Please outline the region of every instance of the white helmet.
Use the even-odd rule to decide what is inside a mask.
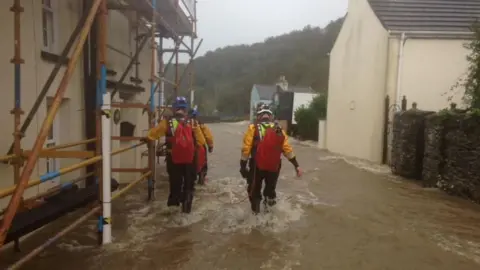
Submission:
[[[273,113],[270,108],[267,104],[262,104],[257,107],[257,113],[256,111],[257,116],[264,114],[268,114],[272,116],[273,114]]]

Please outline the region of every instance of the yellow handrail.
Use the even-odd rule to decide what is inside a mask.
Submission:
[[[18,269],[27,262],[33,258],[44,250],[49,246],[62,237],[77,227],[82,223],[95,214],[101,209],[101,206],[96,206],[88,212],[63,229],[51,238],[41,245],[33,250],[24,257],[8,268],[9,269]],[[141,176],[141,177],[128,185],[115,194],[112,198],[113,201],[118,198],[138,183],[145,179],[151,175],[151,171],[149,171]]]
[[[10,154],[12,155],[8,155],[0,157],[0,162],[8,161],[16,157],[16,155],[14,154]]]
[[[92,138],[92,139],[83,140],[78,142],[68,143],[59,145],[49,148],[43,148],[42,151],[51,151],[56,150],[63,149],[80,145],[91,143],[96,141],[96,138]],[[8,161],[15,158],[16,156],[15,154],[11,154],[9,155],[1,156],[0,158],[0,162],[3,162]]]
[[[59,169],[58,172],[55,172],[56,177],[79,169],[95,163],[102,160],[102,156],[100,155],[86,160],[76,164]],[[0,199],[6,197],[10,195],[15,191],[16,185],[7,188],[0,191]],[[125,152],[129,150],[137,147],[145,143],[139,143],[134,145],[114,151],[110,154],[113,156]],[[43,182],[40,178],[28,181],[26,188],[32,187],[37,185]]]
[[[54,150],[63,149],[80,145],[91,143],[96,141],[96,138],[91,138],[93,139],[88,139],[77,142],[62,144],[49,148],[45,148],[41,150],[49,150],[47,151]]]
[[[36,195],[32,197],[28,198],[28,201],[35,200],[45,197],[54,193],[61,190],[62,189],[62,185],[58,185],[42,193]],[[73,184],[74,184],[83,180],[95,174],[95,172],[91,172],[91,173],[86,174],[79,177],[75,179],[68,182],[68,183]],[[0,215],[2,215],[5,213],[6,209],[4,209],[0,211]]]
[[[151,170],[150,172],[149,170],[148,172],[144,174],[138,179],[134,181],[129,184],[124,188],[119,191],[114,195],[112,196],[112,200],[113,200],[119,197],[129,190],[139,182],[143,181],[144,180],[152,174]]]

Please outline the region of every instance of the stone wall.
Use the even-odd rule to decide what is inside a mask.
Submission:
[[[392,153],[392,172],[397,175],[420,180],[424,186],[431,187],[436,186],[451,194],[474,200],[480,203],[480,116],[447,112],[432,114],[420,111],[407,111],[396,115],[394,121]]]
[[[392,130],[393,134],[392,145],[391,161],[390,165],[393,173],[408,178],[421,180],[422,176],[423,157],[425,142],[424,138],[425,122],[426,115],[433,114],[431,112],[412,109],[402,112],[396,113],[394,117]]]
[[[480,116],[456,115],[447,117],[446,121],[445,144],[445,154],[444,159],[445,165],[441,174],[441,180],[439,184],[440,187],[450,193],[475,200],[480,203]]]
[[[441,173],[444,167],[445,145],[444,139],[445,137],[444,121],[442,117],[437,114],[427,116],[425,123],[425,144],[423,161],[422,182],[425,187],[436,187],[441,179]]]

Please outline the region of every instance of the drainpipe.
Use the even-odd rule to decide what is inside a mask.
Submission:
[[[417,39],[439,38],[443,38],[464,39],[470,37],[474,34],[471,32],[445,31],[389,31],[389,36],[391,37],[396,35],[400,35],[400,38],[397,69],[397,83],[395,93],[395,103],[397,108],[395,109],[399,110],[401,106],[400,104],[401,96],[401,83],[403,71],[403,63],[404,49],[405,43],[407,39],[412,39],[419,38]]]
[[[398,60],[397,65],[397,81],[395,93],[395,104],[397,104],[396,108],[398,111],[400,107],[401,85],[402,73],[403,65],[404,47],[406,40],[406,33],[402,31],[399,46]]]

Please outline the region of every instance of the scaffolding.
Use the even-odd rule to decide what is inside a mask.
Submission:
[[[13,142],[6,156],[0,157],[0,161],[11,164],[13,169],[14,185],[0,191],[0,199],[11,196],[8,207],[2,211],[3,217],[0,229],[0,247],[2,246],[12,223],[22,202],[25,189],[45,182],[79,169],[87,168],[86,174],[66,184],[73,184],[85,180],[87,185],[94,185],[97,178],[99,190],[99,202],[92,209],[13,265],[10,269],[16,269],[84,221],[97,214],[99,220],[98,237],[99,243],[106,244],[111,242],[111,202],[129,190],[138,183],[146,179],[148,183],[148,200],[153,199],[155,192],[155,143],[150,143],[147,148],[148,168],[111,168],[111,156],[115,156],[145,144],[139,136],[111,136],[111,108],[137,108],[148,112],[148,127],[153,127],[162,116],[166,102],[165,83],[171,84],[175,91],[169,96],[172,98],[178,95],[180,86],[187,72],[190,80],[188,88],[191,93],[190,101],[193,105],[193,66],[194,58],[202,42],[195,44],[197,38],[196,21],[196,1],[175,0],[83,0],[84,11],[51,72],[33,106],[21,125],[21,118],[23,114],[21,103],[21,65],[25,63],[21,56],[21,15],[24,10],[20,0],[13,0],[13,5],[10,10],[14,13],[14,56],[11,61],[14,66],[14,106],[11,113],[14,117]],[[95,120],[95,124],[86,126],[86,140],[44,148],[45,142],[77,64],[83,53],[85,82],[84,88],[86,122]],[[107,24],[108,10],[116,10],[123,13],[130,20],[126,13],[133,12],[137,15],[135,53],[111,92],[107,91]],[[123,82],[134,67],[138,79],[138,58],[149,40],[151,45],[150,82],[149,100],[145,103],[122,103],[112,102],[114,96],[118,93]],[[27,151],[22,149],[22,139],[59,72],[62,64],[69,60],[32,149]],[[32,179],[32,172],[39,158],[76,158],[85,160]],[[143,173],[140,178],[132,182],[112,196],[111,191],[111,172],[138,172]],[[139,141],[131,146],[111,151],[110,147],[112,141]],[[179,75],[179,53],[187,53],[191,59],[183,71],[183,74]],[[64,185],[49,190],[30,199],[42,198],[63,190]],[[175,80],[171,81],[165,76],[175,58]],[[163,47],[165,39],[173,39],[174,47],[169,49]],[[68,151],[64,149],[84,145],[87,151]],[[164,56],[171,52],[170,60],[165,65]],[[180,8],[180,1],[186,5],[187,13]],[[89,75],[95,77],[93,88],[92,80],[88,81]],[[190,45],[184,41],[185,37],[190,37]],[[140,33],[140,28],[146,29],[147,33]]]

